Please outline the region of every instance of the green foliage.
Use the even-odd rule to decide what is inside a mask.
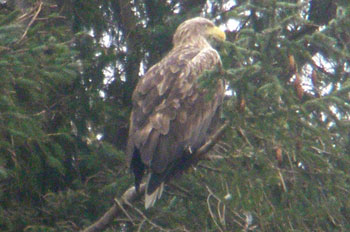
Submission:
[[[234,19],[240,24],[236,30],[227,30],[227,42],[218,45],[225,72],[206,72],[199,81],[202,88],[210,88],[220,74],[226,81],[231,94],[227,96],[223,110],[224,118],[231,122],[222,141],[215,148],[213,152],[223,158],[208,162],[204,161],[196,168],[166,187],[165,193],[152,209],[144,211],[142,202],[134,203],[142,212],[130,210],[129,215],[118,217],[107,231],[159,231],[163,230],[198,231],[350,231],[349,173],[350,169],[349,89],[350,6],[348,1],[297,1],[288,0],[255,1],[131,1],[43,1],[29,0],[0,5],[0,231],[78,231],[96,221],[111,205],[115,196],[119,196],[132,185],[133,179],[126,168],[124,152],[127,138],[132,91],[140,75],[163,57],[171,47],[171,36],[179,23],[200,13],[222,25]]]
[[[104,170],[109,170],[123,163],[113,155],[119,152],[114,146],[104,151],[109,155],[101,155],[99,147],[106,147],[97,140],[95,126],[89,130],[86,125],[99,122],[94,110],[99,110],[98,114],[103,113],[102,98],[98,97],[98,89],[93,89],[85,84],[90,77],[80,70],[84,61],[79,56],[80,52],[76,47],[80,37],[70,30],[69,24],[62,22],[62,17],[58,15],[58,11],[45,18],[45,14],[52,9],[49,3],[44,3],[39,18],[30,26],[30,20],[23,20],[24,13],[19,10],[11,11],[7,8],[0,10],[0,52],[1,56],[0,69],[1,76],[0,93],[0,188],[1,216],[0,231],[75,231],[79,229],[80,215],[89,207],[87,201],[100,201],[95,199],[91,199],[87,193],[91,189],[84,185],[98,186],[97,182],[103,183],[103,187],[106,182],[97,177],[97,173],[105,178],[112,175],[104,175],[103,162],[111,165]],[[39,5],[33,5],[32,11],[25,17],[32,19]],[[106,194],[103,190],[95,194],[112,196],[114,192]],[[116,180],[114,176],[106,180],[110,182]],[[97,206],[102,208],[107,206],[103,203]]]

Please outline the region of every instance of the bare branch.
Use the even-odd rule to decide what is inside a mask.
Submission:
[[[218,128],[212,136],[210,136],[206,143],[198,149],[194,155],[194,158],[192,159],[201,159],[201,157],[205,155],[216,143],[223,133],[226,128],[229,124],[229,122],[227,121],[219,128]]]
[[[139,192],[136,192],[135,188],[134,186],[125,191],[121,198],[118,202],[123,207],[119,207],[117,203],[115,202],[111,208],[97,221],[91,225],[87,228],[82,231],[84,232],[93,232],[102,231],[108,227],[109,225],[113,220],[115,218],[124,213],[123,210],[125,210],[130,207],[130,203],[135,201],[140,198],[144,194],[145,190],[145,183],[140,186]]]
[[[42,8],[43,3],[41,2],[40,1],[38,8],[38,9],[33,17],[27,26],[25,30],[25,31],[20,39],[17,43],[19,43],[23,40],[32,24],[33,24],[40,12]]]

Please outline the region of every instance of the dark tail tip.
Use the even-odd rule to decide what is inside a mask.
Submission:
[[[135,148],[131,162],[130,168],[134,174],[135,178],[135,188],[137,192],[139,191],[139,187],[141,183],[145,170],[145,165],[142,163],[139,151],[137,148]]]
[[[148,182],[146,192],[147,194],[151,194],[156,191],[156,190],[164,181],[164,176],[160,174],[152,173],[151,172]]]

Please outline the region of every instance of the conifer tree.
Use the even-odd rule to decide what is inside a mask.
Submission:
[[[135,201],[126,213],[116,216],[105,231],[161,231],[165,230],[194,231],[350,231],[349,171],[350,137],[349,121],[350,59],[350,3],[346,0],[284,0],[162,1],[152,0],[138,1],[110,0],[94,1],[22,0],[6,1],[0,2],[0,231],[79,231],[95,222],[132,184],[132,177],[126,166],[124,153],[131,105],[131,95],[138,78],[170,50],[172,35],[177,26],[186,19],[200,15],[209,18],[226,29],[227,42],[218,45],[225,70],[224,74],[209,73],[204,88],[217,78],[224,78],[229,86],[222,115],[222,119],[230,122],[225,134],[213,150],[214,160],[200,162],[197,167],[168,185],[162,198],[152,209],[144,211],[142,201]]]

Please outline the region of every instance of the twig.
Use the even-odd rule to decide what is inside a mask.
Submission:
[[[139,192],[137,192],[134,186],[129,188],[122,196],[118,202],[119,202],[117,205],[116,201],[111,208],[99,219],[94,223],[87,228],[82,231],[84,232],[93,232],[102,231],[107,228],[109,224],[113,221],[113,219],[122,213],[129,208],[137,209],[130,204],[139,199],[144,193],[146,184],[142,184],[140,187]],[[193,156],[193,160],[200,160],[216,143],[223,133],[226,128],[229,124],[227,120],[221,127],[217,129],[215,133],[209,137],[208,141],[196,151],[196,152]],[[146,217],[142,213],[141,211],[137,210],[143,217],[149,223],[154,226],[159,226],[152,222]],[[123,207],[119,207],[118,204],[121,205]]]
[[[147,219],[143,219],[139,225],[138,228],[137,232],[141,232],[142,227],[146,220]]]
[[[169,183],[169,185],[168,183],[169,187],[173,188],[182,193],[184,194],[181,196],[189,197],[193,195],[186,189],[174,183]]]
[[[206,155],[201,158],[201,160],[213,161],[214,160],[220,160],[225,159],[223,156],[219,155],[215,155],[209,154],[210,155]]]
[[[199,159],[209,151],[216,143],[223,133],[226,128],[229,124],[229,121],[226,121],[221,127],[217,129],[215,133],[211,136],[210,137],[206,143],[198,149],[194,155],[194,158],[192,159]]]
[[[91,232],[102,231],[107,228],[114,218],[123,213],[123,210],[116,204],[118,203],[114,203],[112,207],[98,220],[87,228],[82,231],[85,232]],[[130,206],[130,202],[133,202],[140,198],[144,193],[145,191],[145,183],[140,186],[139,192],[136,192],[135,188],[134,186],[125,191],[120,200],[119,200],[121,205],[126,209]]]
[[[27,26],[24,33],[23,34],[19,41],[16,42],[19,43],[23,40],[27,33],[30,27],[34,22],[39,14],[42,8],[43,3],[41,1],[38,7],[38,9],[33,17]]]
[[[236,217],[242,221],[245,221],[245,219],[240,216],[240,214],[233,210],[229,208],[228,208],[230,212],[236,216]],[[243,228],[246,226],[241,223],[241,222],[234,218],[230,219],[232,220],[238,225],[242,228]]]
[[[58,16],[51,17],[47,17],[37,18],[37,21],[45,21],[51,19],[67,19],[67,17],[58,15]]]
[[[282,186],[284,192],[288,192],[284,179],[282,174],[279,168],[278,167],[278,172],[280,180],[281,180]]]
[[[239,129],[237,129],[240,134],[248,145],[251,147],[252,147],[252,145],[249,140],[245,134],[244,130],[240,127],[237,128]]]
[[[156,224],[149,219],[141,210],[134,206],[130,206],[141,215],[144,220],[145,220],[154,227],[158,229],[158,231],[163,231],[167,232],[170,230],[165,229],[159,225]]]
[[[198,167],[205,169],[209,171],[215,172],[222,173],[222,171],[216,168],[211,167],[203,164],[198,164]]]
[[[134,224],[133,220],[126,210],[125,209],[124,207],[116,197],[114,200],[115,202],[127,217],[132,223],[133,224]]]
[[[218,204],[220,202],[220,198],[219,200],[210,189],[208,186],[206,186],[209,193],[208,197],[207,198],[207,202],[209,213],[211,217],[218,229],[222,232],[223,232],[223,230],[217,221],[215,216],[213,212],[212,211],[210,203],[210,198],[213,197],[217,200],[218,200]]]

